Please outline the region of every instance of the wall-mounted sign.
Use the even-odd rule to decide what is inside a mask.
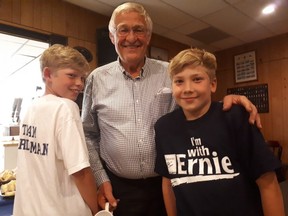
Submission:
[[[249,52],[237,55],[234,56],[235,77],[235,82],[238,83],[252,81],[257,80],[256,61],[256,56],[255,51],[250,51],[252,52]]]
[[[232,88],[228,88],[227,90],[227,94],[231,94],[244,95],[255,105],[259,113],[268,113],[269,111],[269,103],[268,88],[268,84],[259,84],[257,85],[247,86]]]

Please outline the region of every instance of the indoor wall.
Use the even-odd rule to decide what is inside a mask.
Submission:
[[[215,95],[215,99],[220,100],[226,93],[228,88],[232,88],[236,87],[263,84],[268,84],[269,108],[269,112],[260,114],[262,125],[263,126],[262,131],[266,140],[278,140],[283,147],[282,160],[286,163],[288,163],[288,116],[287,112],[288,110],[288,34],[284,34],[276,37],[267,39],[215,53],[218,61],[218,67],[217,74],[218,84],[217,91]],[[250,51],[256,51],[256,68],[258,79],[257,81],[249,82],[245,82],[237,85],[234,80],[234,56],[243,53]]]

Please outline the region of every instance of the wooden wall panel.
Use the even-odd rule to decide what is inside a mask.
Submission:
[[[82,9],[79,12],[79,18],[78,16],[79,22],[79,30],[78,28],[79,34],[79,38],[86,40],[87,40],[87,35],[89,35],[90,34],[89,29],[88,29],[85,21],[86,21],[88,17],[86,11],[88,10]]]
[[[66,31],[66,36],[71,36],[77,38],[79,38],[79,12],[80,8],[71,4],[68,4],[67,7],[66,23],[67,30]]]
[[[21,21],[21,25],[27,26],[34,27],[33,17],[34,13],[34,0],[21,0],[21,8],[20,13]],[[39,9],[40,11],[40,8]]]
[[[62,35],[66,35],[66,4],[62,3],[59,3],[59,0],[53,0],[52,3],[52,32]]]
[[[37,29],[40,29],[49,30],[49,28],[45,28],[43,25],[43,27],[41,26],[42,22],[42,18],[47,19],[45,15],[46,10],[45,13],[42,6],[42,0],[37,0],[39,1],[34,1],[33,4],[33,15],[32,13],[33,17],[32,16],[33,20],[33,27]],[[46,7],[49,12],[51,9],[52,8]],[[37,10],[34,8],[38,8]]]
[[[281,70],[282,74],[282,80],[283,96],[282,100],[283,112],[283,116],[282,114],[284,124],[283,127],[283,142],[287,144],[287,145],[284,146],[283,159],[284,157],[287,163],[288,159],[288,141],[287,143],[288,137],[288,130],[287,126],[288,118],[288,71],[288,59],[285,60],[284,68]]]
[[[275,37],[237,47],[216,53],[218,64],[217,76],[218,82],[217,91],[213,97],[216,100],[221,100],[224,96],[228,88],[268,83],[269,105],[269,113],[260,114],[263,127],[262,132],[264,136],[267,140],[278,140],[283,146],[283,151],[282,160],[288,164],[288,113],[287,115],[288,107],[288,69],[288,33]],[[241,53],[247,52],[255,49],[256,53],[258,80],[256,81],[237,84],[234,81],[234,55]]]
[[[81,40],[80,40],[73,38],[69,38],[68,43],[69,45],[73,47],[77,46],[81,46],[86,48],[91,52],[93,56],[93,61],[89,63],[91,64],[90,65],[91,71],[96,68],[97,64],[96,51],[96,44],[94,43],[89,42]]]
[[[272,76],[273,73],[273,79],[270,79],[269,82],[268,86],[269,90],[269,97],[270,113],[269,111],[270,117],[270,123],[268,123],[272,125],[271,131],[268,132],[271,134],[266,134],[267,138],[272,139],[283,140],[283,116],[280,114],[283,114],[283,110],[282,101],[283,95],[281,85],[282,82],[281,77],[281,72],[279,71],[282,63],[273,61],[273,62],[265,64]]]
[[[181,44],[172,40],[167,38],[163,38],[163,37],[159,35],[153,34],[151,38],[150,45],[151,46],[155,46],[155,47],[163,49],[168,51],[168,56],[169,60],[174,57],[177,53],[184,49],[189,48],[187,45]]]
[[[14,0],[10,1],[12,2],[12,11],[11,16],[12,14],[12,22],[19,24],[20,24],[21,20],[21,0]]]
[[[0,19],[7,21],[13,20],[12,19],[13,3],[12,1],[6,1],[0,0]]]
[[[59,23],[55,24],[56,23],[51,21],[53,21],[53,16],[54,16],[53,12],[58,12],[56,11],[52,11],[52,2],[54,1],[41,0],[40,8],[34,7],[34,10],[36,10],[40,9],[41,13],[41,17],[39,17],[40,23],[40,27],[33,26],[35,27],[35,28],[44,30],[46,31],[56,33],[52,31],[53,27],[51,27],[55,25],[57,26],[58,24]],[[39,0],[35,0],[33,1],[37,1]],[[58,22],[60,22],[61,18]],[[58,5],[61,6],[61,5],[62,4]]]

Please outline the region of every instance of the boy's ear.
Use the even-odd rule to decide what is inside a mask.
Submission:
[[[216,92],[217,86],[217,80],[215,77],[211,82],[211,92],[214,93]]]
[[[47,80],[51,78],[52,71],[51,71],[49,67],[44,67],[43,72],[43,76],[45,80]]]

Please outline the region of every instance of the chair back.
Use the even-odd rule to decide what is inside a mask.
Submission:
[[[283,149],[281,145],[278,141],[274,140],[267,140],[266,142],[270,148],[273,152],[276,157],[281,161],[282,153]]]

